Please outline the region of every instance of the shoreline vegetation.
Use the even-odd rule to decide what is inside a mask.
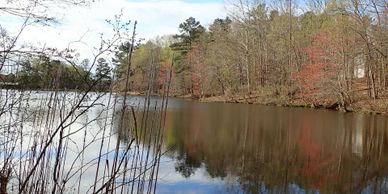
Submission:
[[[208,26],[204,26],[192,16],[177,26],[179,34],[162,36],[145,42],[137,34],[137,22],[124,17],[123,12],[105,21],[112,31],[108,34],[101,33],[96,47],[90,45],[93,56],[83,60],[70,41],[67,48],[62,49],[24,43],[21,35],[29,32],[31,25],[43,26],[50,25],[56,27],[60,24],[50,8],[61,8],[65,13],[74,7],[91,5],[95,0],[35,0],[31,1],[7,1],[0,8],[0,15],[13,19],[18,27],[16,31],[0,25],[0,154],[0,194],[11,193],[59,193],[156,193],[161,158],[165,153],[168,96],[211,102],[225,102],[287,106],[318,107],[350,111],[387,113],[388,101],[388,4],[383,0],[339,0],[327,1],[307,0],[303,6],[295,0],[273,2],[269,5],[257,0],[231,1],[226,18],[217,18]],[[365,145],[369,151],[373,148],[381,154],[385,140],[378,138],[377,144],[371,144],[374,136],[379,134],[372,131],[372,138],[366,138]],[[129,105],[128,96],[143,94],[146,98],[136,106]],[[163,97],[158,103],[152,104],[149,97],[153,94]],[[286,134],[279,131],[281,145],[290,145],[282,143]],[[42,91],[50,91],[35,95],[32,91]],[[278,147],[288,152],[289,148]],[[370,161],[370,157],[366,155],[365,159]],[[190,114],[193,119],[198,115]],[[73,93],[61,91],[79,91]]]
[[[194,98],[190,95],[171,95],[171,97],[187,100],[192,100],[200,102],[211,103],[215,102],[220,103],[252,104],[269,106],[290,107],[297,107],[317,109],[322,109],[333,110],[341,112],[350,112],[370,114],[375,114],[388,115],[388,99],[370,100],[361,100],[349,105],[343,109],[338,103],[332,102],[323,102],[319,103],[315,102],[309,102],[300,98],[298,99],[290,99],[262,94],[255,93],[248,95],[239,94],[230,96],[223,95],[215,96],[209,96],[198,98]],[[126,93],[129,96],[146,96],[142,92],[136,91],[131,91]],[[158,96],[162,97],[157,94],[153,94],[153,96]],[[122,92],[121,95],[125,95]]]
[[[224,96],[219,96],[207,97],[199,99],[199,101],[204,102],[215,102],[232,103],[255,104],[265,105],[270,106],[293,107],[299,107],[319,109],[323,109],[334,110],[342,112],[354,112],[363,113],[378,114],[387,115],[388,111],[388,103],[386,99],[376,100],[369,100],[361,101],[357,103],[351,104],[345,108],[341,108],[337,103],[329,103],[315,104],[307,102],[302,99],[284,100],[284,99],[268,96],[243,95],[237,95],[232,97]]]
[[[148,89],[144,84],[144,78],[151,74],[155,79],[151,93],[158,95],[167,71],[172,72],[171,89],[171,96],[193,99],[206,102],[223,102],[334,109],[347,112],[366,112],[378,114],[388,114],[388,6],[380,1],[345,1],[339,0],[318,4],[314,1],[299,13],[297,3],[292,1],[280,3],[280,5],[269,5],[252,1],[230,3],[228,17],[215,19],[207,28],[191,16],[178,26],[179,34],[159,37],[139,45],[135,51],[133,61],[134,67],[129,88],[139,94]],[[118,75],[120,77],[120,68],[126,68],[125,59],[119,54],[125,52],[125,44],[115,57]],[[120,91],[126,83],[119,81],[115,83],[115,90]],[[153,63],[154,69],[145,68],[149,62]]]
[[[10,88],[21,89],[50,90],[87,90],[92,82],[97,82],[91,91],[124,93],[130,91],[134,94],[164,94],[166,80],[171,79],[170,96],[188,97],[208,101],[289,106],[318,107],[346,111],[388,113],[388,5],[383,1],[375,1],[367,0],[363,3],[343,0],[322,2],[306,1],[306,6],[301,13],[296,2],[290,1],[272,5],[248,0],[250,1],[230,2],[228,13],[225,18],[216,18],[209,26],[204,26],[195,17],[190,17],[177,26],[179,33],[174,35],[163,35],[150,40],[131,42],[122,38],[119,32],[110,41],[103,41],[105,44],[116,41],[114,45],[104,45],[110,54],[99,54],[93,59],[79,59],[73,56],[76,52],[71,50],[59,51],[53,48],[29,55],[22,55],[13,48],[9,48],[10,59],[18,59],[14,64],[16,71],[10,74],[0,76],[0,83],[10,83]],[[108,20],[113,27],[121,26],[120,16],[117,21]],[[11,35],[4,38],[12,39]]]

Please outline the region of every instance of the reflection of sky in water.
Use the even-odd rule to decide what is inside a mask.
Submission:
[[[376,189],[372,187],[375,185],[369,185],[361,191],[361,194],[372,194],[376,193],[375,190]],[[383,188],[381,193],[388,193],[388,178],[384,178],[380,184],[381,184],[381,188]]]
[[[320,193],[320,188],[326,189],[326,193],[340,189],[345,192],[357,191],[368,194],[375,192],[376,186],[383,193],[388,190],[387,169],[381,169],[388,160],[388,146],[387,117],[356,114],[344,114],[331,111],[293,108],[268,107],[251,105],[213,103],[201,103],[171,98],[168,102],[164,149],[170,149],[161,159],[157,193],[248,193],[250,187],[255,187],[259,193],[282,193],[286,187],[287,193]],[[108,95],[105,95],[94,108],[84,114],[68,129],[68,134],[86,126],[86,144],[90,143],[86,149],[84,157],[85,162],[91,162],[85,169],[82,191],[86,192],[93,183],[95,172],[95,163],[99,150],[105,118],[108,114],[106,137],[110,137],[110,146],[104,145],[103,149],[110,153],[103,156],[103,160],[111,161],[114,156],[113,151],[119,129],[109,117],[121,111],[122,96],[117,98],[116,112],[114,114],[112,107],[107,107]],[[46,114],[50,92],[27,92],[23,98],[30,99],[29,103],[22,107],[28,116],[24,121],[25,136],[32,131],[37,114]],[[76,161],[72,167],[70,162],[66,163],[65,171],[79,168],[80,160],[76,157],[84,141],[84,129],[82,131],[71,135],[71,141],[67,141],[68,161]],[[284,183],[285,171],[280,170],[285,166],[281,161],[287,158],[284,150],[288,150],[296,158],[289,170],[290,176],[285,187],[279,184]],[[138,96],[128,96],[129,106],[143,106],[145,98]],[[381,172],[376,176],[367,172],[368,181],[360,182],[360,169],[369,167],[371,172]],[[79,97],[78,93],[58,93],[70,101],[64,104],[70,109],[73,97]],[[193,171],[186,177],[176,170],[179,163]],[[20,150],[14,154],[15,159],[29,150],[30,142],[25,142]],[[151,97],[150,107],[162,105],[162,97]],[[89,104],[99,93],[93,93],[87,97]],[[340,174],[336,176],[338,164],[342,164]],[[50,147],[49,153],[55,154],[55,147]],[[378,162],[375,157],[378,152],[382,154]],[[7,118],[1,117],[0,121],[6,124]],[[69,185],[77,185],[77,180],[73,180]],[[377,186],[373,181],[375,177],[379,182]],[[125,142],[120,146],[126,148]],[[0,141],[4,141],[4,137],[0,137]],[[364,158],[372,158],[366,162]]]

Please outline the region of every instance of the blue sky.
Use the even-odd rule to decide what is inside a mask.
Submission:
[[[57,47],[61,49],[69,47],[78,50],[84,56],[90,56],[93,52],[92,48],[98,46],[100,33],[104,33],[107,37],[112,33],[112,29],[108,28],[104,19],[113,19],[114,15],[119,14],[123,9],[123,20],[138,20],[138,38],[150,39],[158,35],[173,34],[177,33],[179,24],[189,17],[194,17],[206,26],[212,22],[216,17],[226,17],[226,12],[223,0],[126,0],[100,0],[87,7],[74,7],[66,9],[54,7],[50,9],[51,14],[60,19],[60,25],[52,26],[32,26],[28,27],[21,37],[21,42],[31,43],[41,45],[48,47]],[[19,29],[21,23],[17,22],[12,18],[2,15],[0,19],[2,25],[14,33]]]

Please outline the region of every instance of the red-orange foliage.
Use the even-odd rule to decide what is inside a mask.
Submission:
[[[171,67],[171,62],[167,61],[163,61],[160,65],[157,72],[156,79],[156,86],[157,86],[159,91],[162,92],[163,92],[164,85],[169,81],[167,76],[168,76],[171,70],[172,75],[170,76],[174,77],[175,75],[175,69]]]
[[[201,49],[198,45],[193,45],[190,51],[187,55],[190,65],[190,75],[192,94],[194,98],[198,98],[201,97],[203,91],[202,86],[202,81],[203,59]]]
[[[305,161],[300,169],[300,173],[307,178],[309,186],[313,188],[318,189],[324,188],[331,184],[334,184],[340,177],[334,172],[330,170],[330,166],[334,161],[332,156],[324,152],[324,145],[322,144],[314,137],[313,133],[312,120],[307,116],[301,121],[302,125],[301,128],[302,130],[298,139],[298,145],[301,155],[305,157]]]
[[[333,56],[333,52],[338,51],[338,49],[330,38],[328,33],[322,32],[315,35],[313,39],[311,45],[300,50],[304,54],[306,54],[309,59],[307,63],[302,64],[301,69],[298,74],[302,90],[302,96],[308,98],[312,97],[318,93],[321,92],[320,89],[324,83],[332,79],[336,74],[336,66],[338,66],[327,59]]]

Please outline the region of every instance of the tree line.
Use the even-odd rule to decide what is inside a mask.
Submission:
[[[386,0],[311,0],[300,2],[291,0],[278,2],[267,5],[259,1],[249,0],[228,3],[228,16],[224,18],[217,18],[207,28],[191,16],[179,25],[179,34],[162,36],[143,43],[136,43],[130,61],[128,55],[131,43],[123,43],[115,47],[115,54],[111,59],[97,58],[90,62],[87,60],[77,63],[64,57],[60,59],[43,55],[33,56],[17,62],[19,67],[16,74],[4,78],[18,81],[20,87],[31,89],[45,89],[56,88],[85,90],[93,80],[100,80],[96,90],[105,91],[112,89],[118,92],[126,91],[126,85],[133,91],[141,93],[151,90],[155,94],[163,92],[163,86],[169,76],[172,75],[170,94],[177,96],[189,96],[196,99],[213,96],[239,97],[257,98],[259,102],[263,96],[273,99],[277,102],[285,102],[296,101],[312,105],[333,104],[343,107],[360,100],[373,100],[387,98],[388,78],[388,5]]]
[[[298,6],[292,1],[280,1],[275,5],[268,6],[256,1],[238,1],[229,5],[229,15],[225,18],[217,18],[207,29],[192,16],[178,26],[180,33],[173,36],[166,36],[137,46],[134,52],[133,65],[132,90],[143,91],[143,78],[151,74],[156,78],[163,77],[173,63],[172,93],[176,95],[189,95],[194,98],[222,95],[226,96],[241,95],[267,95],[288,101],[297,99],[313,104],[336,103],[342,107],[361,99],[377,99],[386,97],[388,85],[388,3],[384,0],[367,0],[307,1]],[[155,92],[157,92],[159,82],[155,81]],[[125,63],[117,62],[118,66],[125,66]]]
[[[1,81],[11,83],[17,83],[17,85],[12,85],[8,87],[19,89],[40,90],[76,90],[83,91],[87,90],[94,81],[99,83],[92,89],[96,91],[109,91],[112,81],[112,67],[106,59],[102,58],[97,59],[94,71],[91,71],[91,63],[87,58],[78,64],[71,63],[45,55],[39,55],[37,56],[33,56],[19,61],[14,65],[16,68],[15,72],[6,76],[2,76]]]

